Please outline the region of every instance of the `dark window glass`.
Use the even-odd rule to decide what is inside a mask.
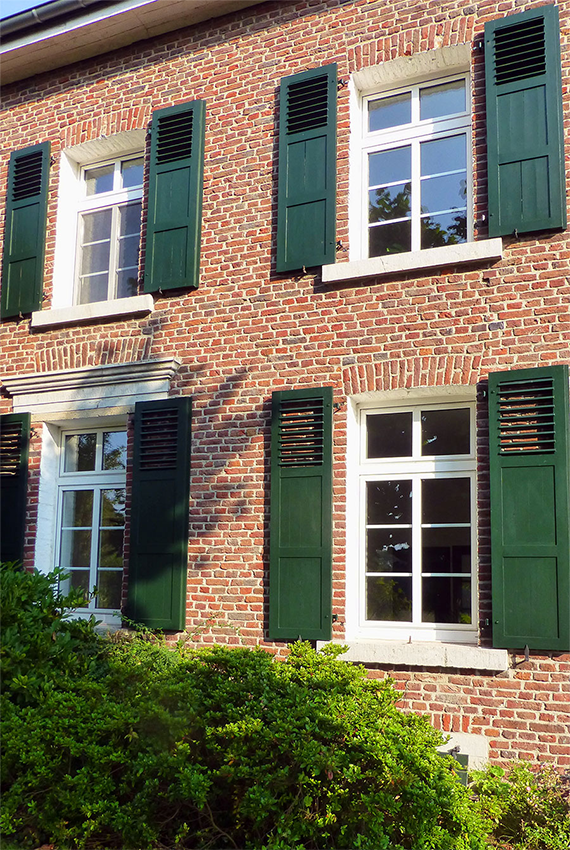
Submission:
[[[459,523],[470,523],[470,478],[436,478],[422,480],[422,523],[438,524]]]
[[[383,481],[367,482],[367,525],[387,525],[410,524],[412,516],[412,483],[408,480],[401,481]]]
[[[412,453],[412,413],[404,413],[376,414],[366,416],[367,442],[367,458],[376,458],[410,457]]]
[[[470,453],[470,411],[466,409],[456,409],[454,410],[426,410],[421,412],[421,440],[422,446],[421,450],[422,456],[434,456]]]

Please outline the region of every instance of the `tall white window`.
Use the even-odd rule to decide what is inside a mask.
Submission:
[[[362,216],[363,220],[361,254],[366,258],[461,243],[472,239],[471,202],[471,181],[470,94],[467,74],[400,88],[386,93],[370,95],[363,98],[363,137],[361,166],[364,184]]]
[[[75,304],[83,304],[137,295],[142,189],[143,191],[143,157],[139,156],[84,167],[81,171],[81,197],[79,209]]]
[[[125,511],[126,430],[90,430],[62,433],[60,452],[60,467],[58,485],[58,513],[56,551],[57,564],[69,575],[62,590],[71,587],[80,588],[90,597],[87,608],[93,610],[116,610],[120,608],[123,571],[123,546]]]
[[[392,638],[413,633],[417,637],[461,640],[474,630],[476,622],[476,591],[474,579],[475,547],[475,473],[473,409],[467,404],[425,406],[360,410],[360,574],[359,578],[360,624]]]

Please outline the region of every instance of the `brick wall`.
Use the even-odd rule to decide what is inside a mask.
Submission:
[[[476,220],[486,205],[482,55],[477,46],[486,20],[523,10],[521,2],[412,2],[400,0],[334,0],[290,2],[283,0],[176,32],[4,88],[0,182],[5,187],[9,151],[50,139],[52,153],[43,308],[49,308],[52,297],[60,152],[65,148],[120,131],[147,127],[154,109],[204,97],[207,111],[200,289],[156,297],[155,311],[147,317],[96,322],[78,327],[31,332],[28,319],[4,322],[0,328],[3,376],[175,356],[183,362],[172,391],[194,396],[187,624],[197,640],[264,645],[280,654],[285,647],[264,640],[267,593],[269,404],[272,390],[331,384],[341,405],[334,418],[334,542],[333,609],[341,615],[334,629],[336,638],[344,637],[345,559],[346,396],[371,390],[453,385],[483,385],[490,370],[568,362],[570,325],[568,261],[570,250],[568,234],[535,234],[505,239],[504,260],[493,264],[406,274],[354,284],[323,285],[318,272],[277,275],[274,270],[277,91],[282,76],[332,62],[339,63],[339,78],[390,59],[468,41],[472,43],[473,96],[474,198]],[[401,671],[394,673],[406,708],[429,713],[438,727],[481,732],[491,738],[491,754],[498,759],[519,755],[570,765],[570,656],[534,657],[499,677],[432,671]],[[490,592],[485,403],[479,394],[479,565],[480,617],[489,617]],[[342,244],[338,260],[347,260],[349,95],[347,86],[339,89],[337,236]],[[33,442],[26,556],[33,563],[41,425]],[[570,2],[560,2],[565,116],[568,123],[568,87]],[[2,413],[12,409],[6,392],[0,400]]]

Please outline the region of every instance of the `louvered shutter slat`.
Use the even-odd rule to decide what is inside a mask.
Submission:
[[[489,379],[489,402],[493,640],[496,647],[515,648],[529,647],[549,651],[570,649],[570,568],[569,419],[568,366],[558,366],[490,374]]]
[[[205,101],[194,101],[154,112],[151,127],[151,146],[149,176],[148,217],[146,243],[144,288],[146,292],[198,286],[199,274],[205,122]]]
[[[496,236],[550,229],[564,229],[566,224],[565,180],[561,88],[560,39],[557,7],[548,5],[502,19],[489,22],[485,25],[485,68],[486,84],[489,236]]]
[[[330,65],[282,79],[280,89],[280,105],[277,246],[276,271],[285,271],[335,262],[336,168],[336,123],[337,65]]]
[[[50,144],[47,142],[12,153],[9,164],[3,258],[2,285],[0,312],[2,318],[13,318],[41,309],[43,285],[46,221],[49,182]]]
[[[128,616],[153,628],[168,630],[182,630],[185,626],[185,610],[188,550],[188,513],[189,497],[191,400],[187,396],[162,401],[137,403],[135,409],[135,437],[133,467],[133,487],[131,507],[131,526],[128,583]]]
[[[270,555],[270,593],[269,634],[273,639],[331,639],[332,546],[332,389],[326,387],[274,393],[272,403]]]

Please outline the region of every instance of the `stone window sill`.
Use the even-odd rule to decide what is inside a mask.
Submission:
[[[68,307],[33,312],[31,319],[31,328],[37,330],[73,325],[111,318],[142,316],[152,312],[154,308],[154,299],[149,293],[137,296]]]
[[[342,263],[333,263],[322,267],[322,283],[357,281],[372,277],[378,277],[419,270],[425,270],[440,267],[500,260],[502,256],[502,238],[484,240],[397,254]]]
[[[348,641],[336,640],[332,643],[348,646],[348,651],[340,656],[340,660],[369,664],[378,664],[391,666],[431,667],[472,670],[497,673],[506,671],[509,667],[509,651],[461,644],[427,642],[371,641]],[[319,642],[319,647],[325,646],[325,642]]]

